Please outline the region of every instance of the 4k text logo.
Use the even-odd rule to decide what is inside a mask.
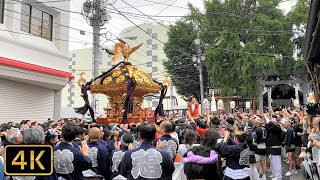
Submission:
[[[5,164],[4,171],[7,176],[47,176],[52,174],[53,170],[53,148],[49,145],[6,145],[4,153],[4,160]]]

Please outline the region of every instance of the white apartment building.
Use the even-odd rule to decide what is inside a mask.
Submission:
[[[159,24],[151,23],[146,23],[139,26],[147,32],[143,32],[135,26],[127,28],[121,31],[120,38],[128,43],[132,48],[142,43],[144,44],[140,48],[130,56],[129,61],[139,69],[148,73],[156,80],[163,83],[166,74],[162,62],[167,60],[163,49],[164,45],[155,39],[158,39],[163,42],[167,42],[167,29]],[[88,81],[92,78],[92,48],[86,48],[84,49],[78,49],[71,52],[72,56],[72,63],[70,63],[70,68],[74,74],[75,78],[74,81],[63,90],[63,96],[62,107],[80,107],[84,105],[83,99],[80,95],[81,93],[80,88],[77,83],[80,77],[78,74],[85,72],[84,78]],[[186,102],[177,94],[174,87],[168,89],[166,97],[163,102],[165,109],[170,109],[179,106],[185,106]],[[100,72],[105,71],[111,68],[111,56],[104,51],[103,50],[100,68]],[[145,108],[149,107],[155,109],[158,104],[160,94],[145,99],[143,105]],[[103,108],[109,106],[107,97],[104,95],[99,95],[99,103],[100,115],[104,115]],[[172,104],[170,100],[170,95],[172,98]],[[114,47],[109,47],[107,48],[111,49]],[[145,33],[148,32],[150,35]]]
[[[24,119],[29,119],[32,121],[46,121],[48,118],[59,119],[61,103],[61,91],[73,77],[69,70],[68,66],[70,61],[69,52],[68,36],[69,32],[69,17],[70,1],[65,1],[48,3],[48,1],[39,2],[32,0],[23,0],[19,1],[7,0],[0,0],[0,92],[1,96],[0,107],[0,122],[18,121],[19,122]],[[67,10],[61,12],[59,9]]]

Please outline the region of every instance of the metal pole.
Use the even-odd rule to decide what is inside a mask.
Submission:
[[[201,44],[199,34],[198,28],[197,30],[197,37],[198,39],[196,40],[197,56],[197,60],[199,73],[200,87],[201,106],[201,113],[203,116],[204,112],[203,102],[204,100],[204,92],[203,79],[202,68],[203,70],[202,65],[202,57]]]
[[[100,28],[99,24],[96,19],[96,23],[94,23],[93,30],[93,52],[94,56],[93,61],[94,69],[93,67],[94,73],[93,72],[94,78],[95,78],[99,76],[100,57]],[[96,114],[100,113],[99,112],[99,99],[97,95],[97,93],[94,97],[93,101],[94,103],[94,109]]]
[[[100,57],[101,54],[100,49],[100,30],[101,22],[100,24],[101,19],[100,14],[101,11],[100,6],[100,0],[95,0],[94,3],[97,8],[97,9],[93,11],[95,13],[92,20],[93,34],[93,78],[95,78],[99,76]],[[93,96],[93,108],[95,112],[95,114],[99,114],[99,99],[97,94]]]

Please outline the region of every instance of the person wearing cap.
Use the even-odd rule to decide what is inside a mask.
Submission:
[[[226,158],[226,163],[225,176],[224,180],[250,180],[249,153],[249,148],[247,144],[246,143],[246,136],[245,132],[241,131],[236,131],[234,137],[232,138],[229,136],[231,135],[230,131],[226,130],[224,135],[224,139],[223,142],[220,147],[221,155],[221,156]]]
[[[6,132],[6,139],[7,139],[9,143],[14,144],[21,144],[23,140],[23,136],[19,129],[17,128],[14,128],[10,129],[10,130]]]
[[[259,174],[256,167],[256,163],[255,152],[257,147],[256,140],[256,135],[254,132],[254,122],[250,120],[246,122],[246,143],[248,144],[250,152],[249,164],[250,170],[250,179],[254,180],[257,179],[257,180],[260,179]]]
[[[267,131],[265,127],[264,128],[264,123],[261,117],[262,116],[254,116],[254,119],[256,127],[255,126],[254,131],[256,138],[256,142],[255,142],[257,147],[255,151],[255,156],[257,169],[260,169],[260,166],[262,169],[262,180],[266,180],[266,174],[267,168],[266,163],[267,147],[266,143],[267,139]]]
[[[111,168],[112,174],[111,178],[115,180],[126,179],[122,176],[121,176],[118,170],[119,165],[122,159],[125,152],[131,149],[133,149],[133,144],[132,144],[135,140],[134,136],[132,135],[128,132],[125,132],[121,137],[121,144],[120,142],[116,148],[115,146],[115,150],[113,150],[111,157]]]
[[[54,147],[57,142],[59,141],[58,137],[58,133],[54,131],[51,129],[49,129],[46,133],[45,140],[45,144],[50,145]]]
[[[107,147],[106,147],[98,142],[99,141],[101,137],[101,133],[99,128],[95,127],[89,129],[89,137],[90,141],[88,143],[89,150],[89,154],[88,154],[91,160],[92,164],[90,170],[94,172],[94,173],[98,175],[102,175],[105,179],[110,179],[111,177],[110,165],[111,163],[109,158],[108,151]]]
[[[281,156],[281,138],[282,130],[277,119],[270,119],[270,118],[269,114],[264,114],[263,116],[265,124],[266,124],[265,127],[267,131],[268,135],[267,140],[267,145],[269,149],[271,156],[271,166],[272,176],[275,177],[271,180],[278,180],[282,179],[282,175]]]

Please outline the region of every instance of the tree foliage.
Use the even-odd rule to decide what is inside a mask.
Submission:
[[[259,88],[256,77],[257,74],[265,74],[270,70],[275,70],[289,72],[304,64],[300,58],[308,14],[309,5],[307,0],[298,0],[295,6],[286,14],[278,8],[281,0],[212,0],[208,1],[204,1],[205,12],[201,13],[190,5],[190,12],[191,16],[180,21],[176,25],[171,26],[168,34],[169,38],[168,42],[165,47],[165,52],[169,60],[164,65],[171,77],[173,82],[178,89],[178,93],[184,96],[197,95],[199,86],[196,78],[186,78],[196,71],[193,66],[188,66],[188,68],[174,69],[183,64],[187,64],[191,61],[189,55],[184,55],[172,49],[174,47],[185,52],[193,52],[191,44],[195,38],[196,34],[192,28],[191,20],[198,24],[201,32],[201,38],[205,44],[206,66],[213,87],[221,89],[222,95],[233,95],[235,91],[244,96],[253,96],[259,92]]]
[[[178,21],[175,25],[170,27],[168,34],[168,41],[165,45],[164,50],[169,60],[164,62],[163,64],[171,78],[172,82],[176,88],[177,92],[182,95],[184,99],[188,99],[192,96],[196,96],[199,100],[200,94],[199,74],[196,67],[192,63],[192,57],[189,55],[194,52],[194,46],[193,42],[197,35],[193,28],[192,24],[185,21]],[[204,66],[204,84],[207,85],[208,83],[207,79],[208,79],[206,68]],[[180,53],[185,52],[187,53]]]

